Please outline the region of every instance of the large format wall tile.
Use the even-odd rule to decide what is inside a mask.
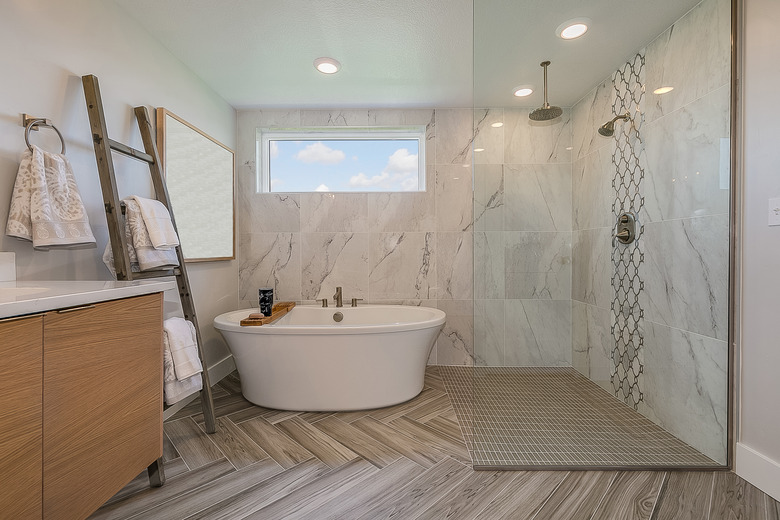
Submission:
[[[472,221],[473,211],[473,190],[470,168],[465,168],[461,165],[436,165],[436,185],[437,231],[470,231],[473,227]]]
[[[539,300],[505,300],[505,365],[510,366],[571,366],[572,357],[571,312],[571,301]]]
[[[613,369],[612,353],[614,342],[611,331],[611,311],[576,301],[572,301],[572,366],[586,377],[602,385],[612,393],[611,376]]]
[[[574,162],[572,169],[572,206],[573,228],[579,230],[607,227],[614,225],[612,207],[615,197],[612,181],[615,175],[615,167],[612,162],[612,155],[614,148],[614,139],[610,144],[597,150]]]
[[[503,165],[474,165],[474,228],[478,231],[502,231],[504,227],[504,188]]]
[[[487,232],[474,232],[474,288],[475,298],[482,299],[503,299],[505,295],[505,252],[504,239],[505,233],[498,231],[491,231]]]
[[[475,109],[474,114],[474,164],[502,164],[504,161],[504,132],[502,126],[492,126],[495,124],[499,124],[503,125],[503,109]]]
[[[614,117],[612,105],[615,93],[611,78],[608,78],[589,93],[572,108],[573,160],[582,159],[587,155],[607,146],[614,140],[598,135],[598,128]]]
[[[613,271],[611,237],[612,230],[608,228],[599,228],[574,232],[572,247],[572,299],[606,309],[610,307],[613,297],[611,279]]]
[[[505,302],[502,298],[495,300],[475,300],[474,345],[474,363],[479,366],[504,366],[504,325],[505,315],[504,306]]]
[[[728,215],[714,216],[646,224],[643,237],[645,256],[643,306],[646,318],[652,321],[717,339],[726,340],[728,330]]]
[[[571,164],[533,165],[512,165],[504,165],[504,215],[505,231],[570,231],[572,218]]]
[[[513,108],[504,110],[504,162],[510,164],[570,163],[572,155],[572,140],[570,118],[570,109],[564,108],[562,116],[554,120],[542,122],[530,121],[529,116],[532,109]]]
[[[505,237],[505,297],[511,299],[542,299],[565,300],[571,298],[572,287],[571,244],[572,236],[571,232],[506,232]]]
[[[711,0],[702,2],[646,47],[646,121],[651,122],[682,107],[729,82],[730,70],[730,0]],[[675,90],[663,95],[652,95],[653,90],[663,86],[672,86]]]
[[[438,300],[438,308],[447,314],[447,318],[443,328],[439,335],[436,345],[436,356],[437,364],[446,365],[473,365],[474,339],[474,309],[473,300]]]
[[[645,401],[640,410],[651,419],[695,448],[722,464],[726,464],[728,379],[727,375],[728,355],[727,343],[647,321],[645,329],[645,375]]]
[[[300,194],[279,194],[261,193],[245,190],[238,190],[237,196],[238,202],[238,209],[239,233],[286,232],[299,232],[301,228]]]
[[[337,231],[368,232],[368,195],[364,193],[302,193],[301,198],[301,231],[306,232],[330,232]]]
[[[435,233],[378,233],[369,235],[369,291],[371,298],[382,299],[425,299],[436,298],[436,286]]]
[[[270,287],[274,289],[274,298],[278,301],[286,300],[301,301],[301,295],[300,236],[296,233],[261,233],[240,235],[239,276],[239,299],[252,301],[257,299],[257,288]]]
[[[434,231],[436,227],[436,176],[434,166],[428,166],[426,174],[426,191],[418,192],[368,193],[368,224],[370,232],[419,231]]]
[[[730,89],[726,85],[672,113],[646,125],[643,130],[647,168],[644,182],[645,206],[644,221],[656,221],[727,213],[729,208],[729,176],[730,172],[729,155],[729,109]]]
[[[368,233],[345,233],[302,233],[301,237],[302,299],[307,300],[315,300],[325,298],[331,300],[337,286],[342,286],[345,302],[352,298],[368,299]]]
[[[472,161],[473,123],[473,114],[471,109],[436,109],[436,164],[447,164],[470,165]]]
[[[473,240],[473,233],[457,233],[441,232],[437,234],[436,254],[439,260],[437,264],[437,298],[441,300],[447,299],[458,300],[472,299],[474,291],[473,275],[474,271]]]

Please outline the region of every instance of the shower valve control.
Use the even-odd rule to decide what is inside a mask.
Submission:
[[[619,215],[615,229],[615,233],[613,236],[613,247],[618,242],[625,245],[632,243],[636,237],[636,217],[631,213],[627,212]]]

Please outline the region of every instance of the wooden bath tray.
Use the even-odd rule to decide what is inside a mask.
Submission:
[[[280,302],[273,305],[271,316],[267,317],[258,313],[252,313],[247,318],[240,321],[240,326],[260,326],[272,323],[274,322],[289,312],[295,306],[295,302]]]

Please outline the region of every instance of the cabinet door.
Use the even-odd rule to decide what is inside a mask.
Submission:
[[[42,418],[42,344],[43,316],[0,321],[0,421],[0,514],[3,518],[24,519],[41,518]]]
[[[84,519],[162,454],[162,294],[149,295],[96,304],[85,308],[46,313],[44,330],[43,514],[47,520]]]

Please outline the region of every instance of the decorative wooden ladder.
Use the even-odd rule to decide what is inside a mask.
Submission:
[[[216,432],[215,415],[211,387],[202,348],[203,345],[181,246],[175,247],[179,266],[173,269],[136,272],[131,271],[125,231],[124,215],[118,193],[111,152],[114,151],[144,162],[148,164],[156,197],[168,209],[175,230],[176,225],[160,163],[151,121],[146,106],[137,106],[134,110],[145,150],[144,153],[109,138],[97,76],[85,75],[82,79],[90,123],[106,215],[117,280],[135,280],[175,276],[181,302],[184,318],[192,322],[196,332],[199,358],[203,367],[201,398],[206,433]],[[149,467],[149,476],[153,487],[164,484],[161,458]]]

